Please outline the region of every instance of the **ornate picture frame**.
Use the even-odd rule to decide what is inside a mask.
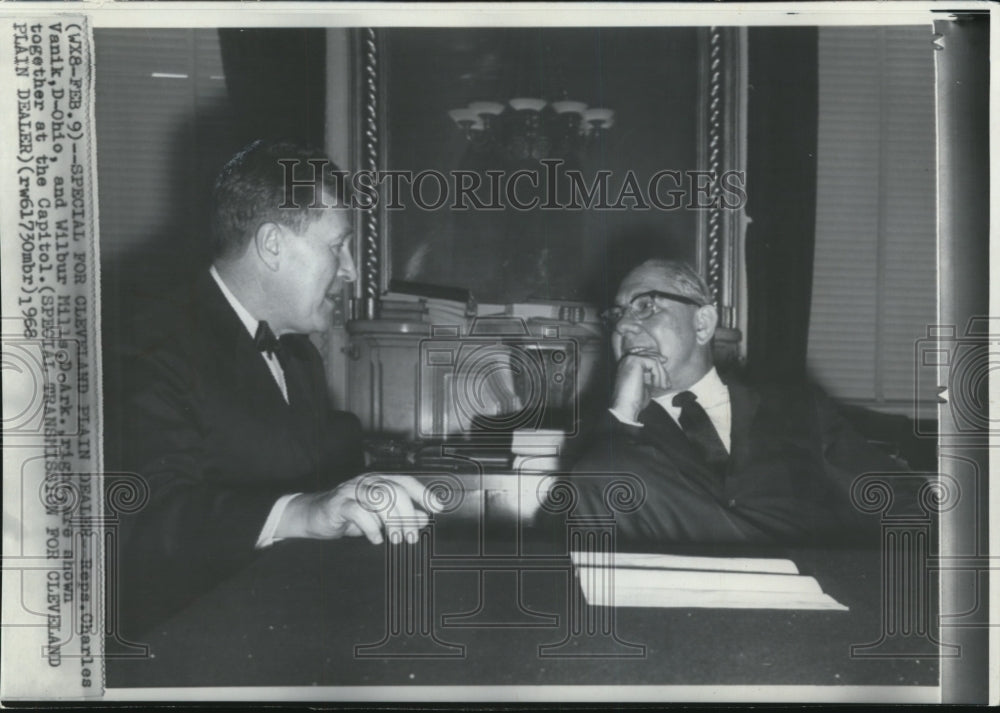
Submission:
[[[695,65],[683,68],[696,74],[694,119],[696,130],[696,171],[718,176],[731,171],[743,176],[746,158],[746,28],[714,27],[670,28],[673,32],[686,29],[696,37],[697,52]],[[712,205],[696,209],[694,245],[691,257],[712,288],[720,310],[720,332],[717,340],[736,350],[744,324],[742,261],[742,243],[747,221],[741,204],[735,207],[723,197],[721,181],[707,181],[699,201]],[[394,67],[391,57],[392,29],[363,28],[354,32],[354,96],[360,118],[355,131],[355,164],[363,171],[378,172],[394,167],[393,137],[388,134],[398,82],[412,83],[414,78]],[[393,218],[382,199],[377,208],[364,211],[360,223],[360,273],[356,296],[361,299],[363,317],[376,318],[380,297],[388,291],[393,275],[394,234]],[[459,27],[449,31],[463,32]]]

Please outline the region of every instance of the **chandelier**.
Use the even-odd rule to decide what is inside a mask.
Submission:
[[[475,101],[464,107],[452,109],[447,113],[462,132],[475,152],[500,156],[513,161],[541,160],[547,158],[565,158],[600,141],[614,124],[614,111],[608,108],[589,108],[585,103],[568,99],[551,102],[541,98],[517,97],[505,103],[493,101]]]

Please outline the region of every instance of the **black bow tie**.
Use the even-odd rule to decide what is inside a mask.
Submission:
[[[276,337],[266,321],[260,321],[254,338],[254,344],[258,350],[270,356],[281,356],[282,346],[280,340]]]

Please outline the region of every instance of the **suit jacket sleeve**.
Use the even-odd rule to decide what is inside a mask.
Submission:
[[[302,337],[307,343],[305,349],[305,360],[310,382],[320,393],[318,400],[320,412],[317,420],[321,425],[320,437],[325,447],[327,460],[335,466],[317,473],[317,480],[312,490],[321,490],[333,487],[363,472],[366,467],[363,444],[364,434],[360,420],[354,413],[334,409],[329,399],[325,397],[327,384],[324,361],[307,337]]]
[[[573,504],[569,514],[579,517],[613,517],[621,541],[631,543],[704,542],[742,542],[750,536],[718,503],[700,491],[662,454],[642,439],[643,428],[624,423],[607,413],[587,452],[573,467],[572,474],[565,478],[573,493]]]
[[[848,422],[832,400],[819,389],[813,389],[813,403],[823,451],[822,455],[827,482],[833,487],[845,525],[851,528],[860,528],[863,532],[857,533],[860,538],[870,541],[879,525],[879,518],[861,510],[853,504],[852,488],[858,478],[868,473],[888,473],[905,471],[905,466],[872,444]],[[911,500],[916,504],[916,495],[899,492],[900,506],[907,507],[906,501]]]
[[[107,452],[111,469],[136,474],[146,485],[149,499],[133,513],[122,516],[119,539],[122,619],[132,621],[136,632],[210,588],[257,557],[256,543],[275,501],[285,493],[323,491],[356,474],[363,464],[360,424],[355,417],[330,410],[322,359],[307,337],[289,339],[291,350],[284,371],[292,402],[286,403],[247,331],[207,273],[198,281],[160,299],[148,310],[136,311],[106,353],[106,383],[119,398],[105,399]]]
[[[151,498],[145,507],[127,523],[126,535],[133,552],[144,554],[165,565],[201,571],[238,566],[253,557],[256,540],[274,502],[286,490],[273,483],[254,483],[255,487],[233,487],[226,483],[239,481],[239,473],[209,473],[210,469],[225,468],[209,457],[206,440],[205,410],[199,403],[198,378],[185,361],[168,353],[157,353],[134,360],[125,409],[125,462],[146,480]]]
[[[622,540],[665,542],[750,542],[784,539],[800,541],[807,537],[855,538],[872,543],[879,519],[853,506],[850,493],[856,478],[867,472],[899,471],[900,465],[869,443],[841,415],[835,405],[820,392],[807,387],[796,391],[768,391],[763,405],[748,427],[745,445],[727,482],[732,486],[724,497],[712,496],[687,475],[677,457],[669,454],[657,439],[644,438],[643,430],[621,423],[608,414],[602,433],[591,440],[591,447],[573,469],[577,515],[611,515],[602,488],[616,473],[634,475],[644,484],[643,505],[633,512],[614,515]],[[815,517],[801,514],[815,512]]]

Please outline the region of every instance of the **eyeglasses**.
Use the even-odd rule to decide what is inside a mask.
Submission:
[[[705,306],[700,300],[688,296],[653,290],[634,295],[627,306],[614,306],[601,313],[600,317],[605,324],[612,327],[628,316],[637,321],[643,321],[651,317],[658,312],[657,300],[668,300],[698,307]]]

